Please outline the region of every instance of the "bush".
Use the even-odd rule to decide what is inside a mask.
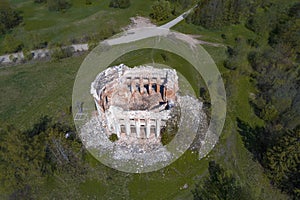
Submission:
[[[34,3],[43,3],[47,2],[47,0],[34,0]]]
[[[235,70],[239,64],[239,61],[235,58],[237,57],[233,57],[229,58],[224,61],[224,67],[231,70]]]
[[[154,2],[154,3],[151,8],[152,12],[151,11],[150,17],[158,21],[162,21],[168,19],[171,14],[171,9],[170,2],[165,0],[161,0]]]
[[[4,50],[5,53],[13,53],[21,51],[24,46],[23,42],[15,38],[14,36],[10,35],[6,35],[3,42]]]
[[[86,0],[85,3],[87,5],[91,5],[92,4],[91,0]]]
[[[100,43],[94,41],[90,41],[88,44],[88,48],[90,52],[92,50],[96,47],[98,47],[96,46]]]
[[[130,0],[111,0],[109,6],[109,7],[118,8],[123,8],[121,9],[127,8],[129,7],[131,3],[130,4]]]
[[[51,51],[51,57],[55,60],[59,60],[64,58],[71,57],[73,55],[74,49],[73,47],[63,47],[59,46],[61,47],[54,47]]]
[[[32,60],[32,59],[34,55],[35,54],[30,51],[31,50],[23,49],[23,50],[23,54],[26,61]]]
[[[178,124],[180,120],[180,114],[181,116],[180,109],[179,105],[176,105],[170,109],[171,113],[170,116],[172,117],[166,122],[166,126],[161,129],[160,133],[161,139],[161,143],[164,145],[166,145],[171,142],[171,141],[175,136],[178,131]]]
[[[69,1],[65,0],[47,0],[48,7],[49,11],[62,11],[67,9],[71,7],[71,3]]]
[[[114,142],[118,140],[118,136],[116,134],[112,134],[109,136],[109,140],[112,142]]]
[[[0,2],[0,34],[5,34],[5,33],[21,23],[23,19],[19,12],[15,11],[10,5],[8,1],[5,0]]]
[[[30,49],[42,49],[47,47],[48,43],[48,42],[41,37],[40,34],[36,33],[31,33],[27,35],[26,39],[29,41],[31,41],[30,45],[27,47]]]
[[[10,55],[9,57],[10,61],[15,62],[13,63],[17,62],[18,58],[13,56],[14,55]]]

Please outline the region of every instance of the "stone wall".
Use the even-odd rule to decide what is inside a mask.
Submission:
[[[176,93],[178,90],[178,78],[175,70],[167,69],[159,69],[148,66],[142,66],[133,68],[129,68],[122,64],[121,65],[109,68],[103,72],[100,73],[91,85],[91,93],[94,97],[100,120],[106,121],[108,132],[117,134],[119,138],[123,136],[133,136],[137,138],[150,138],[152,134],[159,138],[161,128],[165,125],[170,113],[170,109],[175,105],[176,100]]]

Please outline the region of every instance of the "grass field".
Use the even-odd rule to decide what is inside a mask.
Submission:
[[[32,42],[44,42],[46,41],[50,44],[58,43],[69,44],[70,42],[75,40],[80,41],[80,39],[97,34],[98,39],[102,39],[110,36],[116,32],[120,32],[122,28],[130,23],[130,17],[138,16],[149,16],[151,4],[154,2],[150,0],[131,0],[131,7],[124,9],[110,8],[109,5],[110,0],[91,0],[92,4],[90,5],[86,5],[84,0],[71,0],[72,6],[64,12],[50,12],[45,4],[37,4],[32,1],[34,0],[11,0],[12,5],[22,12],[24,20],[22,24],[13,30],[12,34],[16,40],[22,41],[27,48],[32,48]],[[3,54],[3,38],[0,37],[0,54]]]
[[[249,94],[256,91],[247,74],[249,69],[239,69],[232,71],[223,67],[223,63],[226,58],[226,48],[220,47],[204,46],[214,59],[225,81],[228,102],[226,123],[219,142],[207,157],[199,161],[196,154],[188,151],[179,159],[169,166],[159,171],[145,174],[127,174],[119,172],[104,166],[92,157],[87,156],[86,161],[91,168],[88,172],[88,179],[74,182],[72,178],[63,181],[57,177],[53,177],[46,181],[39,193],[40,197],[51,196],[51,192],[59,193],[65,190],[75,194],[70,198],[61,193],[61,198],[80,199],[157,199],[192,199],[191,191],[197,181],[207,173],[207,168],[209,160],[215,160],[228,169],[232,169],[232,172],[243,185],[251,191],[251,195],[256,199],[287,199],[279,190],[272,188],[261,167],[252,157],[245,147],[240,136],[236,130],[236,117],[240,118],[253,126],[263,124],[261,120],[255,116],[249,102]],[[41,62],[10,67],[0,68],[0,124],[10,123],[21,129],[26,129],[32,126],[41,116],[46,115],[52,117],[54,121],[67,121],[73,123],[69,115],[71,103],[73,84],[78,70],[85,56],[74,57],[55,62]],[[152,0],[131,0],[132,4],[129,9],[114,9],[108,7],[109,0],[92,0],[92,5],[87,5],[81,0],[72,0],[72,7],[65,12],[49,12],[45,5],[34,4],[32,0],[11,0],[14,6],[23,11],[24,21],[23,25],[15,29],[11,34],[25,43],[26,46],[31,46],[32,38],[53,43],[60,42],[67,43],[74,39],[79,39],[87,35],[98,33],[106,37],[123,27],[129,24],[129,18],[137,15],[148,16]],[[209,31],[200,27],[183,22],[175,26],[175,30],[185,33],[201,35],[203,40],[228,45],[234,45],[235,37],[241,36],[247,38],[255,37],[253,33],[241,25],[229,26],[219,31]],[[188,63],[182,59],[166,52],[166,60],[160,51],[141,51],[126,55],[118,60],[114,64],[124,62],[128,65],[150,63],[154,61],[171,66],[177,66],[184,76],[189,80],[193,71],[186,71]],[[0,54],[3,49],[2,44],[3,38],[0,37]],[[185,183],[189,186],[186,190],[181,189]],[[226,39],[222,38],[222,34],[226,34]]]
[[[11,123],[20,128],[28,128],[34,124],[41,116],[47,115],[53,117],[55,121],[66,116],[70,105],[71,107],[71,96],[73,84],[78,68],[83,60],[84,56],[76,57],[66,59],[62,62],[43,62],[32,64],[27,64],[19,66],[8,67],[0,69],[0,90],[1,94],[0,99],[0,121],[2,122]]]
[[[261,123],[254,115],[252,110],[248,102],[248,95],[253,89],[248,79],[244,76],[239,75],[240,71],[231,71],[219,66],[222,73],[227,83],[227,92],[231,92],[228,98],[228,113],[223,133],[219,142],[208,157],[199,161],[196,154],[189,151],[184,154],[179,160],[167,167],[159,171],[146,174],[127,175],[108,168],[101,165],[91,158],[87,159],[93,169],[88,172],[91,179],[82,181],[78,184],[74,183],[70,185],[60,186],[59,178],[52,183],[55,190],[69,190],[72,186],[76,192],[78,197],[101,197],[118,199],[125,196],[131,199],[190,199],[194,183],[206,173],[207,165],[209,160],[215,160],[224,166],[229,169],[236,169],[232,172],[251,192],[254,197],[264,197],[264,199],[274,199],[278,197],[285,199],[278,191],[272,188],[264,174],[262,169],[258,163],[252,160],[252,156],[245,148],[236,130],[235,119],[237,116],[254,125]],[[71,104],[72,88],[76,73],[85,56],[66,58],[59,62],[49,62],[10,67],[0,69],[0,89],[1,93],[0,116],[1,121],[12,123],[21,128],[27,128],[33,124],[41,115],[46,114],[58,120],[66,116],[67,110]],[[222,53],[225,49],[205,46],[217,63],[221,63],[226,58],[226,54]],[[169,60],[164,62],[161,56],[161,52],[149,54],[164,64],[174,65],[179,60],[169,55]],[[127,64],[135,64],[141,58],[146,58],[137,54],[130,57]],[[108,174],[115,174],[111,181],[104,178]],[[48,182],[42,191],[46,192],[50,189]],[[187,183],[190,187],[183,191],[181,187]],[[116,63],[121,61],[126,58],[120,58]],[[91,186],[102,188],[97,190]],[[145,59],[145,63],[150,60]],[[106,175],[98,175],[102,173]]]
[[[201,40],[217,43],[226,45],[230,45],[234,44],[236,38],[240,37],[250,39],[256,39],[257,36],[251,31],[248,29],[242,24],[226,26],[224,28],[217,30],[209,30],[197,25],[190,24],[184,21],[182,21],[174,27],[172,29],[186,34],[199,35]],[[225,39],[221,37],[223,33],[225,35]]]

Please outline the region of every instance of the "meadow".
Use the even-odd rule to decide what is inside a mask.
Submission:
[[[235,117],[240,117],[255,125],[262,122],[255,117],[248,101],[249,94],[253,89],[247,77],[238,75],[239,71],[232,72],[218,65],[225,79],[228,94],[228,113],[223,133],[218,144],[207,157],[199,161],[195,153],[188,151],[179,159],[169,166],[156,172],[144,174],[127,175],[105,167],[91,157],[86,157],[86,163],[91,166],[86,179],[80,181],[76,180],[70,185],[64,185],[59,178],[52,177],[45,182],[39,195],[46,193],[49,189],[54,190],[57,194],[61,191],[70,192],[72,186],[75,197],[79,199],[85,197],[96,198],[100,196],[117,199],[123,196],[132,199],[189,199],[193,197],[190,191],[194,188],[194,183],[207,173],[207,165],[210,160],[215,160],[230,169],[235,169],[233,173],[238,176],[243,185],[249,189],[254,197],[264,196],[264,199],[271,199],[281,194],[271,187],[259,164],[252,160],[252,156],[245,148],[240,136],[237,132],[235,126]],[[72,120],[68,114],[71,104],[72,88],[76,73],[85,55],[77,57],[68,58],[55,62],[44,62],[4,68],[0,68],[1,80],[0,88],[1,94],[1,108],[0,118],[2,122],[11,123],[23,129],[31,126],[43,115],[47,115],[58,121]],[[164,60],[159,51],[141,56],[137,51],[130,56],[126,55],[114,62],[118,63],[126,60],[128,64],[148,63],[150,58],[156,62],[171,66],[187,64],[185,60],[167,54],[168,59]],[[225,49],[220,47],[203,46],[210,52],[216,63],[221,63],[226,58]],[[189,185],[189,189],[181,189],[185,183]],[[107,176],[113,176],[112,180],[103,177]],[[71,179],[63,181],[69,183]],[[101,190],[96,189],[98,186]]]
[[[16,10],[20,11],[23,18],[23,23],[8,34],[13,36],[15,41],[18,41],[22,43],[26,49],[32,49],[40,43],[47,43],[51,46],[58,44],[62,44],[66,45],[73,43],[87,42],[89,40],[100,40],[111,36],[115,33],[120,32],[122,28],[130,24],[130,17],[141,16],[149,16],[153,1],[149,0],[142,1],[136,0],[132,0],[130,8],[122,9],[108,7],[110,0],[91,0],[91,5],[86,5],[84,0],[71,0],[71,7],[65,11],[61,11],[57,12],[53,11],[49,11],[45,3],[40,4],[36,3],[32,0],[12,0],[11,3]],[[0,37],[0,54],[4,54],[4,37]]]

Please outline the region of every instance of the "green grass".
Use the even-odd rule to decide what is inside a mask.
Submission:
[[[214,59],[225,81],[228,101],[226,123],[219,142],[209,155],[201,161],[197,160],[197,155],[188,151],[179,159],[169,166],[159,171],[146,174],[129,175],[104,167],[91,157],[86,158],[92,170],[88,171],[88,179],[80,183],[73,184],[83,196],[116,199],[124,197],[131,199],[190,199],[194,183],[207,173],[207,165],[209,160],[215,160],[228,169],[232,169],[232,173],[238,178],[245,187],[249,188],[254,198],[271,199],[287,199],[270,185],[259,163],[253,160],[252,156],[245,148],[240,136],[236,130],[236,117],[240,118],[253,126],[263,124],[261,120],[255,116],[249,102],[249,94],[256,91],[249,78],[247,64],[243,63],[244,68],[239,68],[233,72],[223,67],[223,63],[226,58],[226,49],[222,47],[215,47],[204,45],[204,47]],[[67,116],[67,111],[71,103],[73,84],[78,69],[85,56],[66,58],[59,62],[43,62],[4,68],[0,68],[0,122],[12,123],[21,128],[28,128],[42,115],[50,115],[56,122]],[[100,30],[111,24],[116,27],[120,27],[129,23],[128,16],[133,16],[138,12],[147,15],[148,6],[152,1],[132,1],[132,8],[123,10],[107,8],[108,1],[94,1],[91,8],[80,8],[80,1],[74,1],[73,7],[65,13],[49,13],[53,16],[48,18],[47,9],[27,1],[15,1],[13,3],[21,9],[26,8],[24,30],[17,29],[27,34],[38,33],[41,37],[55,41],[64,41],[72,37],[80,37],[85,34]],[[115,64],[123,62],[128,65],[149,63],[153,61],[172,66],[176,66],[188,80],[193,80],[193,72],[187,67],[188,63],[177,56],[167,53],[167,60],[163,59],[160,51],[149,51],[145,50],[126,55],[117,60]],[[235,36],[242,35],[246,38],[253,37],[252,32],[247,30],[241,25],[231,26],[219,31],[209,31],[183,22],[174,28],[187,33],[203,35],[203,39],[228,45],[233,45]],[[46,184],[44,189],[45,195],[52,188],[60,188],[59,183],[56,179],[50,189]],[[186,183],[190,186],[187,190],[179,189]],[[221,38],[222,33],[226,34],[227,40]],[[113,176],[109,180],[106,176]],[[197,78],[195,82],[202,80]],[[41,21],[45,20],[45,24]]]
[[[130,17],[133,17],[137,15],[149,17],[150,9],[153,1],[149,0],[142,1],[138,0],[131,0],[131,6],[126,9],[122,9],[110,8],[109,5],[110,0],[92,0],[92,5],[85,5],[85,0],[72,0],[72,7],[64,12],[52,12],[48,11],[46,4],[37,4],[32,1],[34,0],[25,0],[21,1],[17,0],[11,0],[12,4],[21,12],[24,19],[23,23],[12,31],[12,35],[17,39],[23,42],[25,46],[30,48],[32,44],[32,40],[47,41],[50,43],[62,43],[66,44],[70,42],[70,40],[83,38],[85,36],[90,36],[94,34],[101,34],[97,37],[103,38],[111,36],[115,32],[120,32],[122,27],[124,27],[130,23]],[[4,53],[3,44],[3,39],[0,37],[0,54]]]
[[[229,70],[220,65],[226,58],[226,54],[222,54],[214,47],[204,46],[204,47],[214,59],[218,66],[222,74],[223,80],[225,80],[225,84],[227,96],[227,116],[223,131],[219,142],[209,155],[210,159],[215,160],[231,171],[240,181],[244,187],[248,188],[251,194],[254,199],[288,199],[285,195],[281,194],[279,190],[273,188],[270,184],[270,182],[264,173],[264,170],[258,162],[253,160],[252,154],[246,149],[240,136],[237,131],[236,118],[238,117],[253,126],[263,126],[263,121],[257,117],[249,103],[249,94],[255,92],[255,88],[249,77],[249,68],[246,63],[241,63],[241,66],[236,70]]]
[[[0,90],[1,94],[0,99],[0,121],[8,123],[11,123],[20,128],[28,128],[37,121],[37,119],[44,115],[47,115],[54,118],[54,120],[60,120],[68,115],[68,109],[71,105],[73,81],[74,81],[78,68],[83,60],[84,56],[76,57],[66,59],[62,62],[41,62],[33,64],[26,64],[21,66],[17,66],[2,68],[0,70]]]
[[[92,169],[87,172],[90,178],[83,182],[79,183],[74,183],[72,187],[77,187],[80,194],[86,197],[88,193],[92,194],[90,197],[96,196],[101,197],[121,198],[126,193],[130,199],[174,199],[179,198],[189,199],[192,197],[190,191],[193,189],[195,181],[199,180],[198,176],[202,176],[206,173],[208,160],[216,160],[228,169],[234,169],[233,172],[248,189],[252,192],[254,197],[264,196],[264,199],[280,198],[285,199],[278,191],[272,188],[258,163],[252,160],[252,155],[246,150],[240,137],[236,131],[235,118],[238,116],[244,120],[253,124],[254,126],[262,122],[254,115],[248,101],[248,94],[254,89],[246,76],[239,75],[240,71],[231,71],[224,68],[220,67],[222,73],[225,77],[227,81],[227,88],[231,93],[228,97],[228,113],[223,133],[219,142],[207,158],[201,160],[197,160],[197,155],[188,151],[179,159],[169,166],[159,171],[146,174],[129,175],[126,179],[124,173],[114,171],[102,166],[92,158],[86,158]],[[78,68],[83,60],[84,56],[65,59],[60,62],[54,62],[30,64],[19,66],[3,68],[0,69],[0,86],[1,96],[0,113],[1,121],[8,121],[20,127],[28,127],[38,119],[40,115],[45,114],[49,115],[58,120],[63,116],[65,111],[71,104],[71,98],[73,83]],[[213,51],[222,51],[222,50],[204,46],[218,63],[221,62],[224,57]],[[115,173],[115,178],[109,181],[102,176],[96,174],[101,172],[109,176]],[[131,61],[127,59],[128,63],[134,64],[137,61],[141,62],[141,56],[133,56]],[[170,63],[162,63],[165,64],[171,64],[177,62],[175,58],[170,57]],[[190,186],[187,190],[180,189],[186,183]],[[159,60],[160,54],[154,53],[155,57]],[[47,191],[46,185],[43,191]],[[146,58],[144,62],[149,62]],[[122,180],[127,183],[122,184]],[[62,187],[67,190],[67,186]],[[98,192],[97,187],[101,187]],[[116,194],[112,190],[117,190]]]
[[[199,40],[210,41],[208,42],[218,43],[226,45],[233,45],[235,42],[235,38],[241,37],[249,39],[256,39],[256,34],[250,30],[245,27],[244,24],[230,25],[217,30],[209,30],[197,25],[190,24],[184,21],[182,21],[174,27],[171,29],[187,34],[198,35],[200,36]],[[220,36],[225,33],[226,39],[224,39]]]
[[[95,198],[103,196],[106,192],[107,189],[103,183],[99,180],[91,179],[92,180],[88,180],[82,183],[81,183],[79,187],[81,192],[85,195],[92,198]]]
[[[180,196],[184,196],[190,198],[191,194],[189,190],[193,187],[194,177],[200,174],[204,173],[209,163],[205,159],[200,161],[197,159],[198,155],[191,152],[192,151],[187,151],[186,153],[171,165],[159,171],[145,174],[137,174],[133,176],[133,180],[129,183],[130,199],[169,199],[174,199]],[[181,188],[185,185],[183,184],[189,184],[189,189],[185,190]]]

